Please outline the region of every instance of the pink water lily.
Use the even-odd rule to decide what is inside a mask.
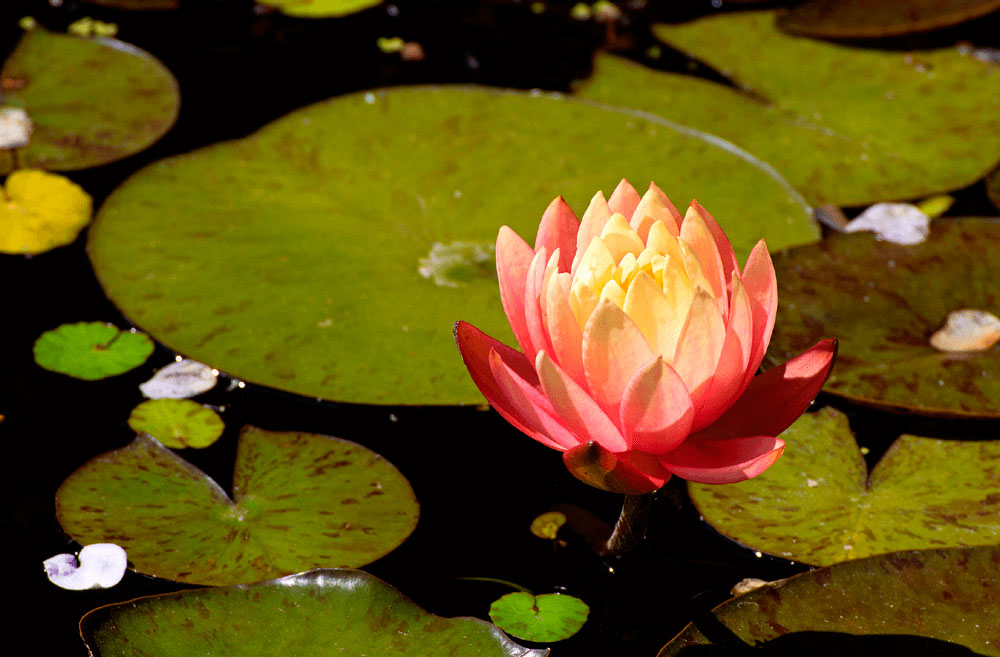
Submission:
[[[471,377],[492,406],[516,428],[538,441],[561,452],[570,472],[587,483],[614,492],[637,494],[659,489],[672,475],[703,483],[731,483],[755,477],[776,461],[785,445],[777,436],[806,409],[828,375],[836,350],[836,341],[826,339],[783,365],[756,376],[773,329],[777,303],[776,276],[764,240],[756,244],[741,272],[730,242],[715,220],[694,200],[683,217],[654,183],[642,197],[623,179],[608,201],[599,191],[579,222],[563,198],[554,199],[542,217],[533,249],[507,225],[500,229],[495,253],[503,307],[522,352],[509,347],[464,322],[456,323],[455,337]]]

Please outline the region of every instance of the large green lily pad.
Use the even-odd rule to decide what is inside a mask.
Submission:
[[[878,240],[870,233],[835,235],[823,242],[774,254],[778,285],[778,314],[767,357],[774,365],[811,346],[819,338],[836,337],[840,340],[837,362],[823,390],[871,406],[937,416],[1000,417],[1000,345],[979,352],[945,353],[931,347],[927,339],[944,325],[948,313],[961,309],[977,309],[1000,315],[1000,258],[1000,219],[938,220],[932,223],[928,241],[915,245],[900,245]]]
[[[126,447],[98,456],[67,477],[56,493],[56,514],[64,530],[80,543],[114,542],[125,548],[135,571],[188,583],[220,585],[254,582],[318,567],[354,567],[364,565],[392,551],[415,529],[419,509],[410,485],[394,466],[363,446],[348,441],[314,434],[266,431],[248,426],[241,434],[234,475],[232,500],[212,479],[147,435],[141,435]]]
[[[737,598],[717,607],[710,617],[694,621],[659,653],[660,657],[676,657],[700,655],[897,655],[901,654],[947,656],[1000,655],[1000,588],[996,584],[1000,575],[1000,548],[994,547],[898,552],[807,572]],[[755,643],[759,650],[746,650]],[[695,647],[713,645],[714,649]]]
[[[83,169],[114,161],[143,150],[162,136],[175,122],[179,108],[179,87],[173,76],[160,62],[144,51],[117,40],[104,38],[82,38],[35,29],[26,32],[0,72],[4,103],[25,107],[34,124],[31,143],[17,152],[19,166],[55,170]],[[12,153],[0,151],[0,174],[12,170],[14,161]]]
[[[424,611],[388,584],[362,571],[326,569],[307,572],[257,584],[194,590],[144,598],[100,608],[87,614],[81,622],[81,632],[94,657],[200,657],[207,654],[220,655],[319,657],[342,654],[346,657],[405,655],[411,657],[450,655],[454,657],[544,657],[550,651],[528,649],[518,645],[489,623],[471,618],[442,618]]]
[[[812,565],[823,565],[906,549],[1000,545],[1000,440],[967,441],[943,440],[904,435],[897,439],[869,474],[862,455],[843,414],[828,407],[816,413],[804,415],[782,435],[786,442],[785,453],[774,466],[752,480],[725,486],[689,484],[690,496],[705,520],[723,534],[756,550]]]
[[[1000,159],[1000,69],[950,48],[912,53],[861,49],[789,35],[777,29],[772,10],[723,14],[683,24],[654,26],[655,34],[673,46],[717,68],[745,91],[682,75],[657,72],[608,54],[596,57],[594,75],[577,88],[578,95],[637,108],[722,136],[775,166],[812,204],[864,205],[879,201],[912,198],[961,187],[976,181]]]
[[[361,403],[450,404],[482,402],[454,347],[451,326],[461,318],[512,344],[514,340],[501,307],[491,252],[500,226],[507,223],[532,242],[543,210],[556,195],[564,195],[580,215],[597,189],[609,194],[624,175],[642,189],[653,179],[682,207],[694,196],[713,213],[730,235],[742,258],[762,235],[771,247],[814,241],[818,234],[793,189],[746,157],[715,146],[709,138],[635,115],[557,96],[460,88],[401,88],[340,97],[291,114],[243,140],[217,145],[152,165],[125,182],[105,203],[89,233],[89,254],[106,293],[132,319],[172,349],[248,381],[314,397]]]
[[[780,16],[779,23],[783,29],[809,36],[828,38],[876,38],[932,30],[957,24],[967,20],[985,15],[1000,8],[1000,0],[811,0],[791,8],[787,13]]]

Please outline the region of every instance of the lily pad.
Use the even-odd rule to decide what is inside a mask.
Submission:
[[[421,657],[447,655],[455,657],[545,657],[549,651],[528,649],[516,644],[494,626],[473,618],[442,618],[426,612],[386,583],[363,571],[326,569],[307,572],[256,584],[187,591],[143,598],[100,608],[88,613],[81,622],[81,634],[94,657],[139,657],[149,655],[160,657],[194,657],[208,654],[229,655],[286,655],[298,657],[324,657],[335,654]]]
[[[114,542],[125,548],[135,570],[149,575],[195,584],[224,585],[253,582],[317,567],[353,567],[367,564],[395,549],[415,528],[419,509],[410,485],[394,466],[366,447],[340,439],[308,433],[272,432],[246,426],[241,434],[235,468],[232,500],[213,480],[150,437],[142,434],[127,446],[95,458],[70,475],[56,492],[56,514],[64,530],[80,543]]]
[[[0,207],[0,252],[15,254],[37,254],[72,243],[81,231],[90,221],[92,213],[92,199],[83,189],[63,176],[34,169],[21,169],[9,175],[1,191],[5,202]]]
[[[945,324],[950,311],[977,308],[1000,316],[1000,258],[1000,219],[939,219],[932,222],[928,241],[914,245],[900,245],[878,240],[870,234],[834,235],[818,244],[792,249],[773,255],[778,283],[778,314],[767,358],[774,365],[814,344],[818,338],[834,336],[840,340],[837,362],[823,390],[863,404],[924,415],[1000,418],[1000,346],[977,352],[947,353],[936,350],[928,339]]]
[[[313,397],[360,403],[454,404],[483,402],[455,350],[451,327],[460,317],[503,339],[513,341],[499,298],[494,266],[483,266],[482,255],[492,250],[499,227],[505,223],[531,238],[549,201],[563,194],[581,215],[595,190],[610,192],[624,175],[634,182],[655,180],[680,205],[695,197],[718,218],[743,258],[762,235],[771,247],[810,242],[819,235],[794,191],[744,154],[721,148],[708,136],[636,115],[558,96],[478,89],[415,87],[347,95],[300,110],[242,140],[214,146],[154,164],[127,180],[104,204],[89,233],[89,253],[105,292],[128,316],[172,349],[247,381]]]
[[[877,38],[933,30],[953,25],[988,14],[1000,8],[1000,0],[812,0],[791,8],[787,13],[780,16],[779,25],[785,30],[809,36],[825,38]]]
[[[202,448],[210,446],[221,436],[225,428],[224,423],[215,411],[194,401],[183,399],[165,399],[149,400],[141,403],[133,409],[128,420],[128,425],[137,433],[147,433],[167,447],[176,448]]]
[[[492,603],[489,612],[491,620],[499,627],[515,637],[537,642],[549,643],[565,640],[576,634],[584,626],[589,614],[589,607],[581,600],[573,596],[555,593],[536,595],[522,591],[508,593]]]
[[[901,550],[1000,544],[1000,440],[969,441],[943,440],[904,435],[897,439],[870,473],[843,414],[829,407],[801,417],[782,436],[787,444],[782,458],[764,474],[745,482],[724,486],[689,484],[691,498],[706,521],[723,534],[756,550],[812,565],[823,565]]]
[[[118,9],[135,10],[173,10],[179,8],[179,0],[83,0],[84,2]]]
[[[257,0],[259,4],[275,8],[285,15],[308,18],[325,18],[342,16],[380,5],[383,0]]]
[[[693,622],[659,653],[660,657],[761,654],[786,655],[924,655],[947,656],[1000,655],[1000,589],[995,585],[1000,564],[1000,547],[898,552],[803,573],[722,604],[708,617]],[[759,650],[748,650],[754,643]]]
[[[729,77],[741,90],[679,74],[661,73],[611,55],[598,55],[592,77],[578,86],[577,95],[631,106],[722,136],[776,167],[814,205],[860,206],[880,201],[908,199],[972,184],[997,163],[1000,143],[1000,69],[951,48],[905,52],[861,49],[789,35],[776,28],[774,11],[751,11],[714,16],[683,24],[654,26],[654,33],[672,46],[708,63]]]
[[[16,151],[19,166],[55,170],[83,169],[114,161],[143,150],[162,136],[175,122],[179,108],[179,91],[177,81],[160,62],[144,51],[117,40],[104,38],[81,38],[35,29],[26,32],[0,71],[5,102],[26,108],[35,126],[30,145]],[[0,174],[14,169],[14,156],[7,151],[0,154]]]
[[[97,380],[121,374],[141,365],[151,354],[154,348],[152,340],[145,334],[133,331],[123,331],[111,324],[102,322],[80,322],[72,324],[65,324],[44,333],[35,341],[33,349],[35,362],[42,368],[86,380]]]

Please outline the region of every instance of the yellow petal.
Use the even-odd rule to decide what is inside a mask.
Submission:
[[[604,286],[601,291],[600,297],[601,301],[607,299],[614,303],[617,307],[621,308],[623,306],[626,294],[623,288],[614,280],[609,280]]]
[[[605,224],[612,215],[602,192],[598,191],[592,199],[581,220],[577,235],[577,250],[573,262],[571,272],[575,274],[582,258],[582,251],[588,247],[594,238],[599,237]]]
[[[695,294],[677,344],[671,363],[675,370],[681,377],[690,393],[697,413],[700,400],[709,384],[719,361],[725,337],[726,328],[714,298],[704,290],[698,289]]]
[[[616,263],[620,262],[627,253],[637,256],[645,249],[645,245],[622,214],[615,213],[608,221],[603,229],[600,237],[607,247]]]
[[[643,241],[647,240],[649,231],[654,223],[661,222],[672,235],[677,236],[681,232],[670,210],[672,206],[664,193],[656,185],[651,185],[649,190],[644,194],[631,219],[630,224]]]
[[[655,281],[643,272],[639,272],[629,288],[622,308],[638,327],[654,353],[669,361],[674,355],[677,343],[687,315],[690,303],[679,306],[669,301]]]

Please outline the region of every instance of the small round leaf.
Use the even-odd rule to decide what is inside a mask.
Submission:
[[[222,435],[225,427],[221,417],[212,409],[187,399],[155,399],[141,403],[133,409],[128,420],[128,426],[138,433],[147,433],[167,447],[176,448],[202,448],[210,446]]]
[[[34,357],[37,364],[43,368],[85,380],[95,380],[122,374],[144,363],[154,349],[153,341],[146,335],[140,332],[122,331],[112,324],[100,322],[81,322],[72,324],[65,324],[44,333],[34,343]]]
[[[514,592],[505,595],[492,603],[489,612],[491,620],[499,627],[513,636],[532,641],[545,643],[561,641],[570,638],[580,630],[586,622],[589,612],[589,606],[577,597],[555,593],[536,596],[526,592]]]

